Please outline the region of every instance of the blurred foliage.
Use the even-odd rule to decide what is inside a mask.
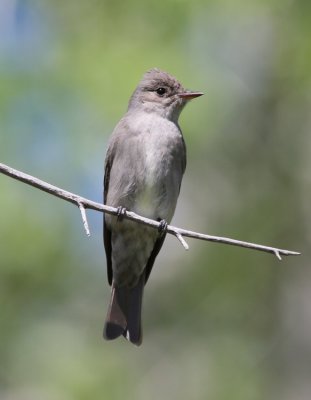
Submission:
[[[0,6],[0,161],[84,196],[101,202],[104,157],[107,140],[115,124],[125,111],[130,94],[145,71],[156,66],[176,75],[186,87],[203,91],[207,94],[187,107],[180,119],[188,149],[188,164],[174,223],[194,230],[268,244],[303,252],[303,256],[278,261],[272,256],[247,250],[189,240],[190,251],[185,254],[176,239],[167,238],[145,292],[144,309],[144,344],[138,349],[121,340],[111,343],[103,342],[101,333],[109,296],[101,234],[102,215],[90,212],[91,240],[85,238],[78,210],[62,201],[0,175],[0,322],[0,396],[1,400],[72,399],[231,399],[286,399],[304,400],[310,397],[311,346],[310,243],[310,190],[311,22],[311,3],[307,1],[254,0],[250,2],[221,0],[114,1],[2,0]]]

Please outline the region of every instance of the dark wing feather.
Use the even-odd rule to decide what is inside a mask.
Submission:
[[[105,222],[105,215],[104,213],[103,222],[103,233],[105,250],[106,254],[107,264],[107,275],[108,281],[111,286],[112,282],[113,276],[112,270],[112,266],[111,253],[112,249],[111,244],[111,231],[107,228],[107,224]],[[112,162],[112,158],[111,153],[107,154],[105,164],[104,188],[104,205],[106,201],[109,185],[110,173]]]
[[[164,242],[166,235],[166,233],[164,234],[156,240],[155,244],[147,263],[145,269],[145,284],[146,284],[150,275],[153,265],[158,254]]]

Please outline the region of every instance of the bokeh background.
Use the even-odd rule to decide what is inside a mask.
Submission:
[[[88,210],[92,237],[87,239],[76,207],[2,175],[0,181],[0,400],[28,400],[115,399],[308,400],[311,395],[311,275],[310,267],[311,213],[310,193],[311,168],[311,2],[285,0],[210,0],[123,1],[75,0],[1,0],[0,5],[0,161],[56,185],[97,201],[102,199],[103,162],[108,138],[114,126],[125,111],[129,97],[144,72],[156,66],[176,75],[187,88],[205,91],[205,96],[193,101],[184,111],[180,121],[188,148],[188,165],[174,221],[175,225],[203,232],[301,251],[303,256],[284,259],[281,263],[272,255],[189,239],[190,251],[185,252],[176,239],[168,237],[146,288],[144,302],[144,343],[137,349],[122,339],[109,343],[102,340],[102,329],[109,297],[102,237],[102,215]]]

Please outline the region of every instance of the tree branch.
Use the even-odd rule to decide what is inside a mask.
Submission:
[[[0,163],[0,172],[8,176],[25,183],[78,206],[80,210],[83,223],[86,232],[89,237],[90,233],[85,210],[90,209],[114,215],[118,212],[116,208],[101,204],[90,200],[52,185],[32,176],[12,168],[4,164]],[[184,238],[185,237],[189,237],[202,240],[242,247],[256,250],[274,254],[281,261],[281,255],[285,256],[294,255],[300,255],[300,252],[291,251],[242,241],[224,237],[215,236],[199,233],[168,225],[167,232],[176,236],[186,250],[190,249]],[[143,224],[147,225],[158,230],[160,224],[159,222],[139,215],[130,211],[126,211],[124,218]]]

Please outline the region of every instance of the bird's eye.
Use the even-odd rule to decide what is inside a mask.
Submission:
[[[156,91],[158,95],[162,96],[166,93],[166,89],[162,87],[161,87],[156,90]]]

